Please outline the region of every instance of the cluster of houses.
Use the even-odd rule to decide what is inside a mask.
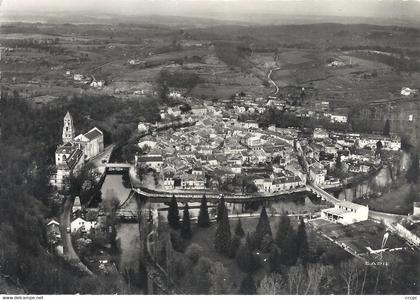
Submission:
[[[62,135],[62,144],[58,146],[55,152],[55,156],[56,172],[51,176],[50,183],[60,189],[64,187],[65,180],[70,174],[79,172],[86,162],[103,152],[104,148],[103,132],[95,127],[83,134],[75,135],[75,128],[73,122],[73,118],[68,111],[64,118],[64,121]]]
[[[163,119],[173,116],[190,120],[193,125],[175,130],[171,129],[160,132],[159,135],[147,135],[140,139],[138,146],[149,153],[136,156],[136,164],[144,164],[160,173],[162,178],[161,188],[167,190],[181,189],[198,190],[219,188],[220,182],[237,175],[247,176],[256,186],[260,193],[273,193],[284,190],[289,190],[306,184],[306,178],[299,165],[296,153],[293,148],[293,139],[296,133],[293,129],[283,129],[272,126],[267,130],[259,129],[259,123],[252,121],[239,122],[237,118],[225,115],[219,110],[210,105],[202,106],[192,106],[188,112],[183,112],[178,108],[169,108],[161,112]],[[145,132],[150,126],[143,124],[139,124],[139,130]]]
[[[340,110],[337,109],[333,110],[331,109],[328,101],[319,101],[303,106],[289,104],[286,100],[280,100],[275,97],[269,97],[269,98],[265,106],[275,108],[281,111],[287,111],[294,114],[297,118],[312,118],[318,120],[326,120],[331,123],[346,124],[348,121],[348,115],[347,111],[342,109]]]
[[[104,87],[106,83],[105,80],[98,80],[93,76],[87,76],[83,74],[79,73],[73,73],[69,70],[66,70],[65,75],[66,78],[71,79],[76,83],[80,83],[84,84],[89,85],[94,88],[100,88]]]
[[[185,91],[172,89],[170,93],[178,93],[189,106],[169,107],[160,111],[161,122],[153,125],[142,123],[138,126],[139,132],[147,133],[151,127],[169,128],[174,120],[190,126],[162,131],[157,135],[145,135],[139,142],[139,147],[150,152],[136,157],[136,163],[142,163],[155,170],[161,175],[161,188],[166,190],[218,188],[221,181],[240,174],[251,179],[260,193],[272,193],[304,186],[307,179],[320,186],[340,185],[340,180],[328,175],[328,171],[334,168],[339,160],[341,170],[347,173],[366,173],[381,163],[376,150],[380,146],[382,150],[397,151],[401,150],[401,141],[399,137],[331,132],[322,128],[315,128],[310,138],[296,128],[277,128],[273,125],[262,129],[257,121],[247,118],[240,118],[245,114],[263,114],[268,106],[274,106],[278,109],[293,111],[298,115],[299,107],[293,107],[275,97],[264,98],[241,94],[235,95],[233,100],[219,102],[217,106],[209,102],[199,105],[184,97]],[[318,101],[313,106],[312,116],[328,117],[332,123],[347,123],[347,115],[332,113],[328,101]],[[296,149],[296,141],[305,158],[304,167],[299,161]]]
[[[97,218],[98,218],[99,209],[92,208],[86,209],[81,205],[80,198],[76,196],[73,204],[70,223],[70,227],[65,228],[66,232],[72,234],[79,234],[83,239],[87,240],[87,234],[94,233],[98,226]],[[62,237],[62,233],[60,229],[60,224],[58,220],[54,218],[47,220],[46,227],[46,234],[49,245],[50,244],[57,254],[63,254]]]
[[[386,136],[363,134],[330,132],[321,128],[315,128],[310,139],[298,139],[307,162],[309,170],[309,176],[310,180],[319,186],[337,184],[337,180],[332,178],[327,178],[327,170],[334,169],[339,164],[340,169],[347,173],[367,173],[374,168],[380,165],[381,161],[378,151],[379,146],[381,150],[392,151],[401,151],[401,141],[399,137],[393,136]]]

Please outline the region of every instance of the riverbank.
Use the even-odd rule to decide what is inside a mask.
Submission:
[[[353,200],[356,203],[364,205],[368,205],[370,209],[380,212],[395,214],[406,215],[413,212],[413,204],[409,201],[408,201],[407,197],[410,192],[410,184],[403,184],[397,188],[377,197],[365,197],[357,198]]]

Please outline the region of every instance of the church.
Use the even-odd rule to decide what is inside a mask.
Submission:
[[[65,178],[69,176],[72,173],[76,173],[81,170],[85,163],[99,154],[104,151],[103,132],[95,127],[84,134],[80,134],[75,137],[75,130],[72,117],[68,111],[64,118],[64,124],[62,134],[62,144],[57,147],[55,154],[56,172],[51,179],[51,184],[60,189],[63,187]]]

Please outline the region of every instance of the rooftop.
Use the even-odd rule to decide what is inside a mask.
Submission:
[[[103,134],[99,129],[95,127],[85,134],[83,135],[90,140],[94,140],[94,139],[98,138],[103,135]]]
[[[139,156],[138,158],[138,162],[162,162],[163,160],[162,156],[161,156],[155,155],[157,156]]]
[[[342,215],[348,214],[352,212],[346,211],[346,210],[334,207],[335,208],[331,208],[323,210],[323,212],[328,213],[339,216]]]
[[[341,201],[336,204],[336,206],[340,206],[356,210],[360,208],[367,207],[365,206],[348,201]]]

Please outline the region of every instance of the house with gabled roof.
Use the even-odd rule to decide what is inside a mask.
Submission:
[[[96,156],[104,150],[103,132],[96,127],[95,127],[90,130],[87,133],[78,135],[75,139],[74,139],[77,144],[79,144],[81,149],[83,149],[84,155],[84,160],[88,160]]]

